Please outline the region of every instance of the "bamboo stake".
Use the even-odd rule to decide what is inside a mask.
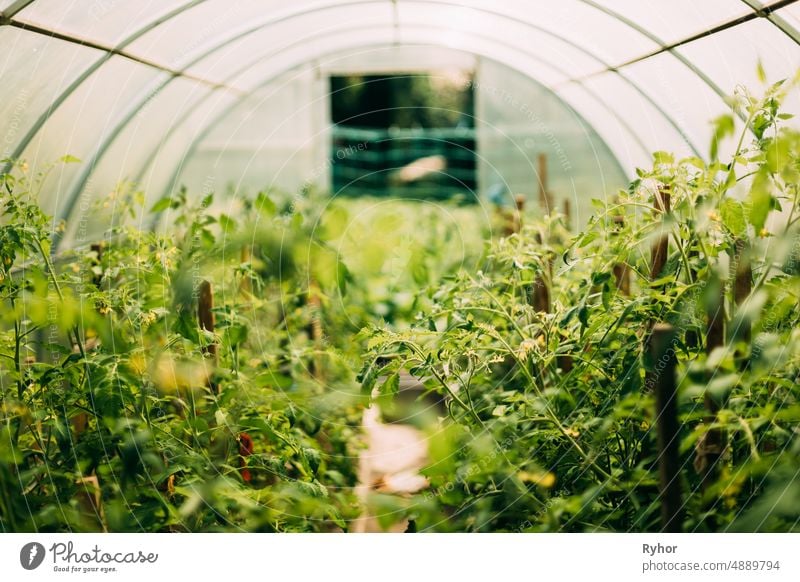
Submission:
[[[246,264],[251,263],[252,259],[252,245],[243,245],[241,249],[240,258],[240,264]],[[250,272],[247,273],[245,273],[240,284],[240,291],[244,294],[252,294],[252,285]]]
[[[203,330],[213,333],[215,328],[215,319],[213,311],[213,290],[210,282],[205,280],[200,283],[198,299],[198,319],[199,327]],[[211,359],[213,367],[218,364],[218,346],[214,341],[203,346],[202,350],[204,354]],[[211,379],[211,374],[209,374],[208,386],[215,392],[219,389]]]
[[[653,245],[651,252],[651,280],[657,280],[666,265],[669,249],[669,238],[667,234],[662,234],[659,238]],[[657,191],[655,197],[655,206],[663,216],[670,212],[670,193],[668,187],[660,187]]]
[[[669,250],[669,242],[668,235],[663,234],[652,244],[651,253],[650,277],[652,282],[658,279],[666,264]],[[654,202],[657,209],[662,215],[670,211],[670,196],[667,187],[659,187],[654,198]],[[645,391],[652,391],[658,380],[657,375],[654,371],[649,369],[645,373]],[[656,322],[651,320],[647,325],[648,327],[646,335],[651,336]]]
[[[674,344],[677,332],[670,324],[659,323],[654,326],[650,337],[649,348],[656,373],[655,393],[656,407],[658,457],[659,469],[659,487],[661,503],[662,532],[681,532],[683,518],[681,484],[680,478],[679,437],[680,428],[677,411],[677,390],[675,372],[677,361]]]
[[[312,280],[309,286],[308,299],[311,315],[311,320],[308,331],[314,347],[314,354],[310,366],[310,372],[313,377],[318,380],[322,380],[322,362],[321,353],[323,337],[323,330],[321,317],[322,305],[320,294],[320,290],[316,282]]]
[[[613,274],[615,278],[617,290],[624,296],[630,296],[630,279],[631,281],[630,269],[626,262],[621,263],[616,263],[613,268]],[[621,230],[624,226],[625,221],[623,216],[614,216],[613,221]]]
[[[719,461],[724,451],[725,441],[725,433],[719,428],[709,428],[703,437],[697,442],[694,467],[701,476],[701,488],[705,493],[715,480]],[[724,290],[721,286],[715,305],[710,306],[707,312],[706,354],[710,355],[715,349],[724,345],[725,341],[725,328]],[[706,390],[704,397],[704,405],[707,413],[705,420],[706,424],[710,425],[716,422],[719,406]]]
[[[748,254],[749,250],[744,239],[737,239],[736,244],[734,258],[734,301],[737,306],[741,307],[751,294],[752,289],[753,277],[752,268]],[[735,330],[737,338],[745,341],[749,341],[751,334],[751,329],[749,321],[742,320],[740,329]]]
[[[504,218],[504,235],[507,236],[517,233],[521,230],[522,224],[522,217],[525,205],[525,195],[519,194],[514,197],[515,208],[509,211],[507,210],[501,210],[501,214]]]
[[[545,276],[541,273],[538,273],[535,278],[532,293],[532,299],[531,304],[535,310],[544,313],[550,313],[551,309],[550,293]],[[537,233],[534,238],[538,244],[542,244],[542,239],[541,235]],[[546,267],[552,271],[552,262],[548,259]]]
[[[549,215],[553,208],[551,196],[548,190],[548,180],[547,157],[546,153],[540,153],[538,157],[539,190],[539,200],[544,213]]]
[[[91,475],[80,478],[75,482],[78,489],[75,498],[77,500],[81,516],[87,520],[96,523],[104,533],[107,531],[102,500],[102,494],[97,475]]]

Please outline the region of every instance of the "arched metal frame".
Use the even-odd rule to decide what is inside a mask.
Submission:
[[[202,142],[241,102],[235,102],[216,114],[204,127],[189,144],[172,174],[167,181],[163,194],[167,196],[178,184],[178,180],[186,163],[193,155]],[[256,84],[253,89],[254,93],[267,87],[277,79],[305,63],[293,63],[270,73],[267,77]],[[548,91],[563,103],[584,126],[592,129],[596,135],[600,135],[594,128],[592,124],[570,105],[551,91],[545,86],[537,82],[543,89]],[[644,145],[630,126],[612,110],[608,109],[609,114],[613,116],[630,134],[643,153],[650,151]],[[392,42],[370,44],[357,44],[350,48],[369,49],[385,48],[391,46]],[[609,144],[604,143],[621,174],[626,176],[627,172]],[[172,127],[165,140],[191,115],[193,111],[188,111],[177,124]],[[138,182],[158,153],[154,152],[148,157],[147,164],[140,172]],[[489,61],[496,61],[490,55],[480,52],[470,53]],[[441,32],[447,30],[441,27],[427,26],[423,28]],[[407,46],[443,46],[432,43],[427,44],[415,43]],[[527,76],[525,72],[505,63],[503,64]],[[598,102],[601,106],[606,107],[604,103],[598,97]],[[494,38],[486,37],[488,41],[497,42]],[[193,110],[201,104],[195,103]],[[593,98],[597,98],[596,94],[592,93]]]
[[[98,147],[90,162],[85,166],[76,183],[68,194],[66,208],[58,214],[58,219],[68,219],[71,215],[82,191],[97,163],[114,140],[147,102],[156,94],[162,90],[178,75],[173,75],[156,89],[148,92],[144,96],[123,118]],[[280,23],[324,10],[334,10],[347,6],[384,4],[386,0],[349,0],[349,1],[326,5],[311,9],[307,8],[275,18],[263,21],[234,34],[193,58],[178,71],[184,73],[193,66],[220,50],[250,35]],[[516,20],[513,16],[496,10],[471,6],[464,6],[453,0],[414,0],[417,4],[434,5],[470,10],[520,24],[556,39],[611,70],[613,66],[599,58],[587,49],[548,29],[526,22]],[[696,155],[700,155],[696,147],[685,134],[678,123],[668,114],[644,91],[635,83],[619,71],[613,71],[655,108],[686,142]],[[722,94],[719,89],[712,86],[718,94]]]
[[[114,55],[125,56],[169,73],[170,77],[156,90],[148,92],[145,98],[132,106],[100,145],[68,195],[69,205],[60,213],[65,217],[70,215],[77,198],[98,162],[111,144],[144,105],[176,77],[194,77],[187,72],[189,68],[240,39],[274,24],[314,12],[346,6],[389,2],[396,7],[395,0],[359,0],[306,8],[293,13],[258,23],[219,41],[176,71],[155,62],[148,62],[125,53],[123,49],[148,32],[207,0],[194,0],[176,7],[135,32],[114,47],[94,46],[107,52],[71,83],[36,121],[17,146],[13,156],[18,157],[32,140],[53,112],[91,75]],[[550,30],[539,27],[528,21],[518,20],[509,14],[489,7],[465,6],[453,0],[419,0],[418,3],[473,10],[530,27],[558,39],[600,63],[604,70],[593,73],[611,72],[618,75],[657,110],[664,118],[692,146],[675,120],[665,111],[637,84],[620,72],[619,68],[669,51],[718,95],[723,96],[721,90],[687,58],[673,49],[708,35],[760,17],[765,18],[799,45],[800,33],[774,12],[798,0],[782,0],[765,5],[749,0],[741,0],[752,12],[722,24],[709,31],[667,45],[656,36],[620,14],[601,5],[593,0],[578,0],[616,19],[659,45],[660,49],[618,65],[606,63],[583,47]],[[15,21],[13,17],[36,0],[19,0],[8,7],[0,16],[0,25],[14,25],[75,42],[81,41],[52,31],[37,29]],[[223,84],[219,84],[200,102],[210,98],[219,89],[232,90]],[[568,80],[580,84],[584,90],[588,90],[579,77]],[[396,29],[399,25],[395,9],[393,23]],[[193,150],[197,137],[187,151]],[[152,160],[148,160],[143,169],[147,168]]]
[[[643,153],[647,154],[648,150],[631,126],[605,103],[595,92],[585,88],[588,93],[627,131]],[[180,165],[189,157],[196,147],[240,102],[236,102],[213,118],[190,145]],[[541,61],[536,55],[498,39],[484,35],[476,35],[483,40],[500,45],[507,49],[519,52],[529,60],[552,68],[561,74],[566,74],[565,70],[557,65]],[[300,39],[268,54],[259,56],[256,60],[238,69],[226,79],[228,81],[237,77],[254,66],[285,51],[306,40]],[[304,63],[292,63],[256,83],[252,89],[253,94],[268,86],[277,78]],[[171,126],[163,139],[164,144],[173,134],[203,103],[197,102],[187,109],[177,122]],[[158,148],[149,155],[134,181],[138,183],[152,162],[158,156]],[[355,43],[351,48],[380,48],[392,45],[392,43],[366,44]],[[437,32],[443,32],[447,30],[441,27],[415,25],[414,30],[428,29]],[[363,27],[355,27],[346,29],[338,29],[332,34],[351,33],[357,32]],[[180,173],[180,168],[176,166],[176,172],[167,185],[168,190],[175,186],[175,181]],[[523,75],[529,76],[529,72],[505,64]],[[472,52],[477,55],[490,60],[494,60],[489,54]],[[582,122],[592,128],[591,123],[582,118]],[[442,46],[431,44],[418,44],[418,46]],[[312,60],[316,60],[319,56],[315,56]]]

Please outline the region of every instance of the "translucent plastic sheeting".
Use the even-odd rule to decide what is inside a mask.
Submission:
[[[657,38],[665,44],[671,44],[683,39],[696,35],[725,22],[731,21],[752,11],[745,3],[739,0],[596,0],[597,4],[620,15]]]
[[[526,55],[552,70],[561,70],[558,74],[539,79],[547,83],[555,83],[575,75],[584,75],[602,68],[602,61],[549,34],[518,21],[510,20],[471,9],[446,6],[402,3],[398,10],[401,38],[407,38],[406,31],[410,29],[426,29],[437,31],[434,38],[444,45],[467,49],[473,43],[490,43],[507,46],[509,53],[517,51],[515,66]],[[502,35],[495,34],[497,30],[503,30]]]
[[[480,0],[460,0],[446,3],[450,5],[465,5],[493,12],[501,12],[511,17],[505,19],[500,28],[486,19],[478,12],[474,13],[477,26],[491,27],[496,33],[504,28],[510,21],[517,20],[550,32],[565,39],[595,56],[600,60],[610,63],[621,62],[657,49],[658,45],[644,35],[615,18],[580,0],[560,0],[556,3],[549,0],[504,0],[500,2],[487,2]],[[420,10],[420,4],[414,1],[399,0],[400,9]],[[441,4],[441,8],[445,11],[445,5]]]
[[[604,73],[587,79],[584,83],[585,87],[596,95],[604,98],[603,102],[615,115],[620,122],[626,125],[648,152],[659,150],[673,151],[680,155],[693,155],[699,152],[700,143],[687,142],[680,132],[643,94],[638,91],[618,73]],[[559,90],[559,94],[565,94],[566,89]],[[591,121],[595,122],[595,117],[591,116]]]
[[[769,83],[796,75],[800,66],[800,46],[765,19],[757,19],[682,46],[677,50],[693,62],[711,78],[725,92],[732,93],[737,86],[743,86],[756,92],[763,84],[759,79],[757,71],[760,62]],[[794,96],[786,104],[789,111],[800,115],[800,99]]]
[[[796,31],[800,31],[800,5],[794,4],[786,7],[774,13],[789,24]]]
[[[27,24],[31,24],[98,43],[113,46],[176,7],[186,3],[186,0],[153,0],[130,2],[123,2],[119,0],[36,0],[17,15],[14,19]]]
[[[319,1],[297,0],[290,2],[279,0],[208,0],[180,14],[144,35],[130,46],[131,51],[148,58],[168,63],[172,66],[179,67],[189,63],[197,57],[227,41],[247,32],[257,25],[264,25],[272,21],[283,21],[299,13],[321,9],[328,5],[339,4],[334,1]],[[336,18],[335,13],[329,13],[329,18]]]
[[[320,36],[314,42],[302,43],[293,56],[291,50],[274,53],[271,58],[263,60],[263,67],[254,67],[245,74],[247,81],[240,79],[236,81],[237,86],[246,87],[251,91],[280,73],[284,69],[311,59],[317,59],[321,67],[331,66],[336,60],[346,58],[352,68],[358,57],[367,67],[374,52],[380,52],[383,47],[368,48],[373,36],[376,43],[386,38],[390,30],[371,29],[357,35],[344,31],[342,40]],[[459,43],[457,38],[446,39],[452,44],[479,54],[485,54],[496,60],[516,64],[529,76],[551,81],[562,80],[565,75],[554,72],[546,66],[538,63],[532,63],[531,59],[519,54],[519,50],[507,44],[498,45],[496,41],[484,40],[468,42],[470,36],[463,36],[463,42]],[[430,26],[416,28],[406,25],[402,30],[399,39],[403,46],[419,43],[442,42],[441,34],[443,29]],[[353,43],[354,47],[340,56],[331,56],[327,52],[332,40],[340,47],[344,41]],[[277,109],[279,119],[274,122],[280,125],[285,122],[285,109]],[[275,127],[270,126],[271,131],[267,132],[262,131],[262,140],[265,133],[270,137]],[[230,121],[225,120],[219,123],[227,127]]]
[[[607,107],[583,86],[575,83],[562,86],[555,93],[574,109],[591,121],[592,127],[608,146],[618,162],[627,173],[631,174],[633,168],[650,166],[650,150],[632,130],[632,126]]]
[[[87,168],[88,163],[105,137],[116,128],[119,122],[129,110],[136,97],[144,91],[151,90],[166,78],[165,74],[146,66],[135,63],[121,57],[113,57],[75,91],[54,114],[21,156],[33,167],[41,170],[64,155],[71,155],[81,159],[82,163],[57,164],[49,174],[42,190],[53,195],[42,201],[46,209],[64,219],[68,216],[72,207],[78,208],[77,220],[88,220],[91,209],[86,206],[114,185],[90,182],[84,190],[80,200],[71,199],[79,177]]]
[[[626,177],[612,154],[597,133],[558,96],[520,73],[498,62],[481,59],[479,70],[479,82],[475,84],[476,126],[478,150],[479,192],[484,193],[502,187],[507,193],[509,204],[511,195],[522,194],[528,199],[527,207],[539,206],[538,194],[541,180],[538,160],[540,153],[546,156],[548,189],[556,209],[561,210],[565,200],[570,200],[573,214],[580,223],[588,218],[591,198],[600,198],[624,185]]]
[[[414,72],[419,70],[419,64],[423,62],[433,71],[449,70],[454,71],[474,71],[477,67],[478,60],[474,54],[441,46],[423,45],[392,44],[378,47],[367,48],[362,51],[353,51],[335,57],[318,64],[320,73],[324,75],[364,75],[403,72]]]
[[[187,157],[189,145],[202,136],[206,127],[223,111],[227,111],[239,99],[230,93],[217,90],[207,99],[200,101],[199,106],[188,111],[181,120],[153,151],[146,166],[139,171],[137,182],[148,196],[146,207],[149,208],[155,200],[171,191],[175,177],[189,162]],[[199,186],[195,191],[200,194],[223,190],[225,179],[215,168],[207,166],[199,169],[191,175],[198,180]]]
[[[0,158],[10,157],[14,152],[16,146],[31,129],[41,115],[45,113],[56,98],[89,63],[102,56],[101,52],[74,44],[45,37],[41,35],[6,26],[0,28],[0,73],[5,93],[0,101],[0,117],[3,121],[3,128]]]
[[[318,183],[326,178],[328,169],[323,156],[329,155],[316,147],[329,144],[321,133],[328,130],[323,114],[327,106],[327,83],[318,77],[313,67],[303,67],[279,77],[250,97],[237,103],[220,116],[220,109],[208,116],[214,127],[194,148],[181,171],[177,183],[187,185],[190,190],[203,188],[210,176],[220,191],[231,185],[235,192],[252,191],[264,188],[276,188],[294,192],[306,184]]]
[[[83,205],[98,203],[98,208],[84,226],[89,238],[99,238],[114,219],[119,220],[118,204],[123,196],[131,193],[135,183],[140,177],[139,173],[155,150],[151,146],[156,143],[180,121],[182,113],[194,106],[199,100],[207,98],[212,90],[205,86],[186,79],[177,79],[162,91],[154,95],[125,127],[99,159],[80,196]],[[70,221],[63,243],[68,245],[75,230],[75,221]],[[94,185],[107,185],[105,189],[98,188]],[[151,204],[152,197],[145,201]],[[111,191],[114,195],[108,198]]]
[[[291,77],[287,71],[318,71],[347,56],[349,66],[392,44],[450,47],[507,65],[563,97],[588,133],[596,129],[629,173],[654,149],[677,150],[679,154],[706,154],[711,133],[710,119],[726,110],[718,92],[730,93],[738,83],[760,91],[756,65],[760,61],[770,82],[795,74],[800,62],[799,34],[800,4],[792,4],[765,18],[757,18],[630,65],[625,64],[753,11],[743,0],[639,0],[502,0],[300,0],[290,3],[273,0],[171,0],[124,3],[114,0],[38,0],[32,2],[0,0],[0,11],[13,15],[17,26],[0,26],[0,70],[7,92],[0,104],[2,148],[6,156],[20,149],[18,144],[38,127],[36,122],[53,113],[22,155],[38,170],[67,152],[86,161],[55,170],[48,178],[53,199],[45,202],[65,217],[86,177],[84,193],[109,189],[111,180],[140,173],[143,165],[153,180],[172,186],[164,167],[176,152],[192,156],[196,137],[205,156],[213,134],[236,118],[222,106],[206,106],[203,96],[211,103],[236,102],[221,90],[192,91],[181,79],[120,57],[112,57],[89,76],[88,72],[109,54],[80,45],[80,39],[108,46],[131,40],[125,51],[168,69],[189,68],[190,73],[216,83],[235,83],[256,110],[276,80]],[[313,121],[309,159],[318,164],[326,141],[326,100],[316,79],[304,111]],[[174,125],[160,117],[153,127],[141,127],[138,107],[152,108],[157,102],[166,116],[177,115]],[[73,43],[18,28],[27,24],[77,38]],[[51,104],[84,74],[87,78],[61,107],[51,108]],[[294,105],[271,101],[285,110],[263,118],[280,125]],[[255,143],[254,163],[243,168],[270,167]],[[156,161],[152,147],[171,143],[168,157]],[[800,114],[800,98],[787,103],[788,111]],[[100,155],[95,173],[88,173],[86,164]],[[187,120],[206,126],[182,130]],[[227,126],[235,140],[245,135]],[[422,57],[419,70],[433,66]],[[169,80],[161,94],[152,91]],[[207,117],[195,118],[195,111],[204,111]],[[776,24],[791,29],[788,37]],[[184,102],[169,96],[187,96]]]
[[[13,10],[15,6],[23,6],[25,3],[18,0],[0,0],[0,13],[6,13],[9,9]]]
[[[699,77],[693,73],[670,53],[664,53],[622,69],[622,73],[639,86],[645,88],[648,95],[662,110],[666,111],[675,124],[702,157],[708,155],[712,134],[712,120],[730,110],[722,98],[716,93]],[[722,144],[720,155],[727,155],[726,144]]]
[[[227,45],[188,69],[189,73],[208,78],[223,78],[228,71],[236,70],[245,61],[251,61],[253,54],[264,60],[270,60],[273,55],[277,57],[284,52],[292,52],[296,61],[303,62],[330,51],[332,46],[339,46],[337,40],[329,36],[337,32],[348,31],[360,41],[369,43],[372,36],[369,31],[377,29],[387,29],[391,24],[391,10],[389,4],[371,4],[363,6],[355,6],[350,9],[337,9],[335,18],[326,10],[312,12],[262,28]],[[384,30],[382,39],[387,39],[387,35],[391,35],[391,30]]]

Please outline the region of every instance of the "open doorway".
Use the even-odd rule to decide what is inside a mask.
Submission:
[[[476,172],[473,83],[471,74],[459,70],[439,73],[347,76],[331,76],[330,81],[332,129],[332,186],[336,196],[369,196],[427,199],[453,199],[470,202],[475,200]]]

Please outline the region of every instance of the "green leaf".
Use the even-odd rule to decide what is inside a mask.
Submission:
[[[161,212],[169,208],[171,204],[171,197],[164,197],[159,200],[154,204],[150,210],[150,212],[157,213]]]
[[[740,202],[731,198],[725,197],[720,204],[720,214],[723,224],[736,236],[741,236],[746,233],[747,225],[745,217],[745,212],[744,205]]]
[[[735,131],[735,123],[732,115],[728,114],[725,114],[718,117],[712,122],[713,126],[713,134],[710,149],[710,159],[715,160],[718,158],[719,144],[725,138],[733,135]]]
[[[349,213],[343,208],[339,206],[330,206],[325,212],[321,218],[322,234],[322,238],[328,241],[337,239],[342,236],[349,224]]]
[[[669,152],[663,151],[657,151],[653,153],[654,164],[659,165],[663,164],[665,165],[669,165],[673,164],[675,160],[673,154]]]
[[[228,233],[236,230],[237,224],[235,220],[225,214],[220,214],[218,221],[223,232]]]
[[[762,84],[766,84],[767,80],[767,76],[765,71],[763,67],[763,64],[759,58],[757,63],[756,70],[757,78]]]
[[[270,218],[275,216],[277,212],[277,208],[275,204],[268,195],[264,192],[259,192],[255,199],[255,203],[256,207],[259,211],[265,215]]]
[[[65,155],[60,158],[59,159],[60,162],[65,163],[81,163],[82,160],[74,156],[70,155]]]
[[[759,171],[754,178],[749,195],[748,200],[750,209],[749,220],[758,233],[763,229],[768,215],[772,206],[772,195],[770,191],[770,180],[768,175],[764,171]]]

